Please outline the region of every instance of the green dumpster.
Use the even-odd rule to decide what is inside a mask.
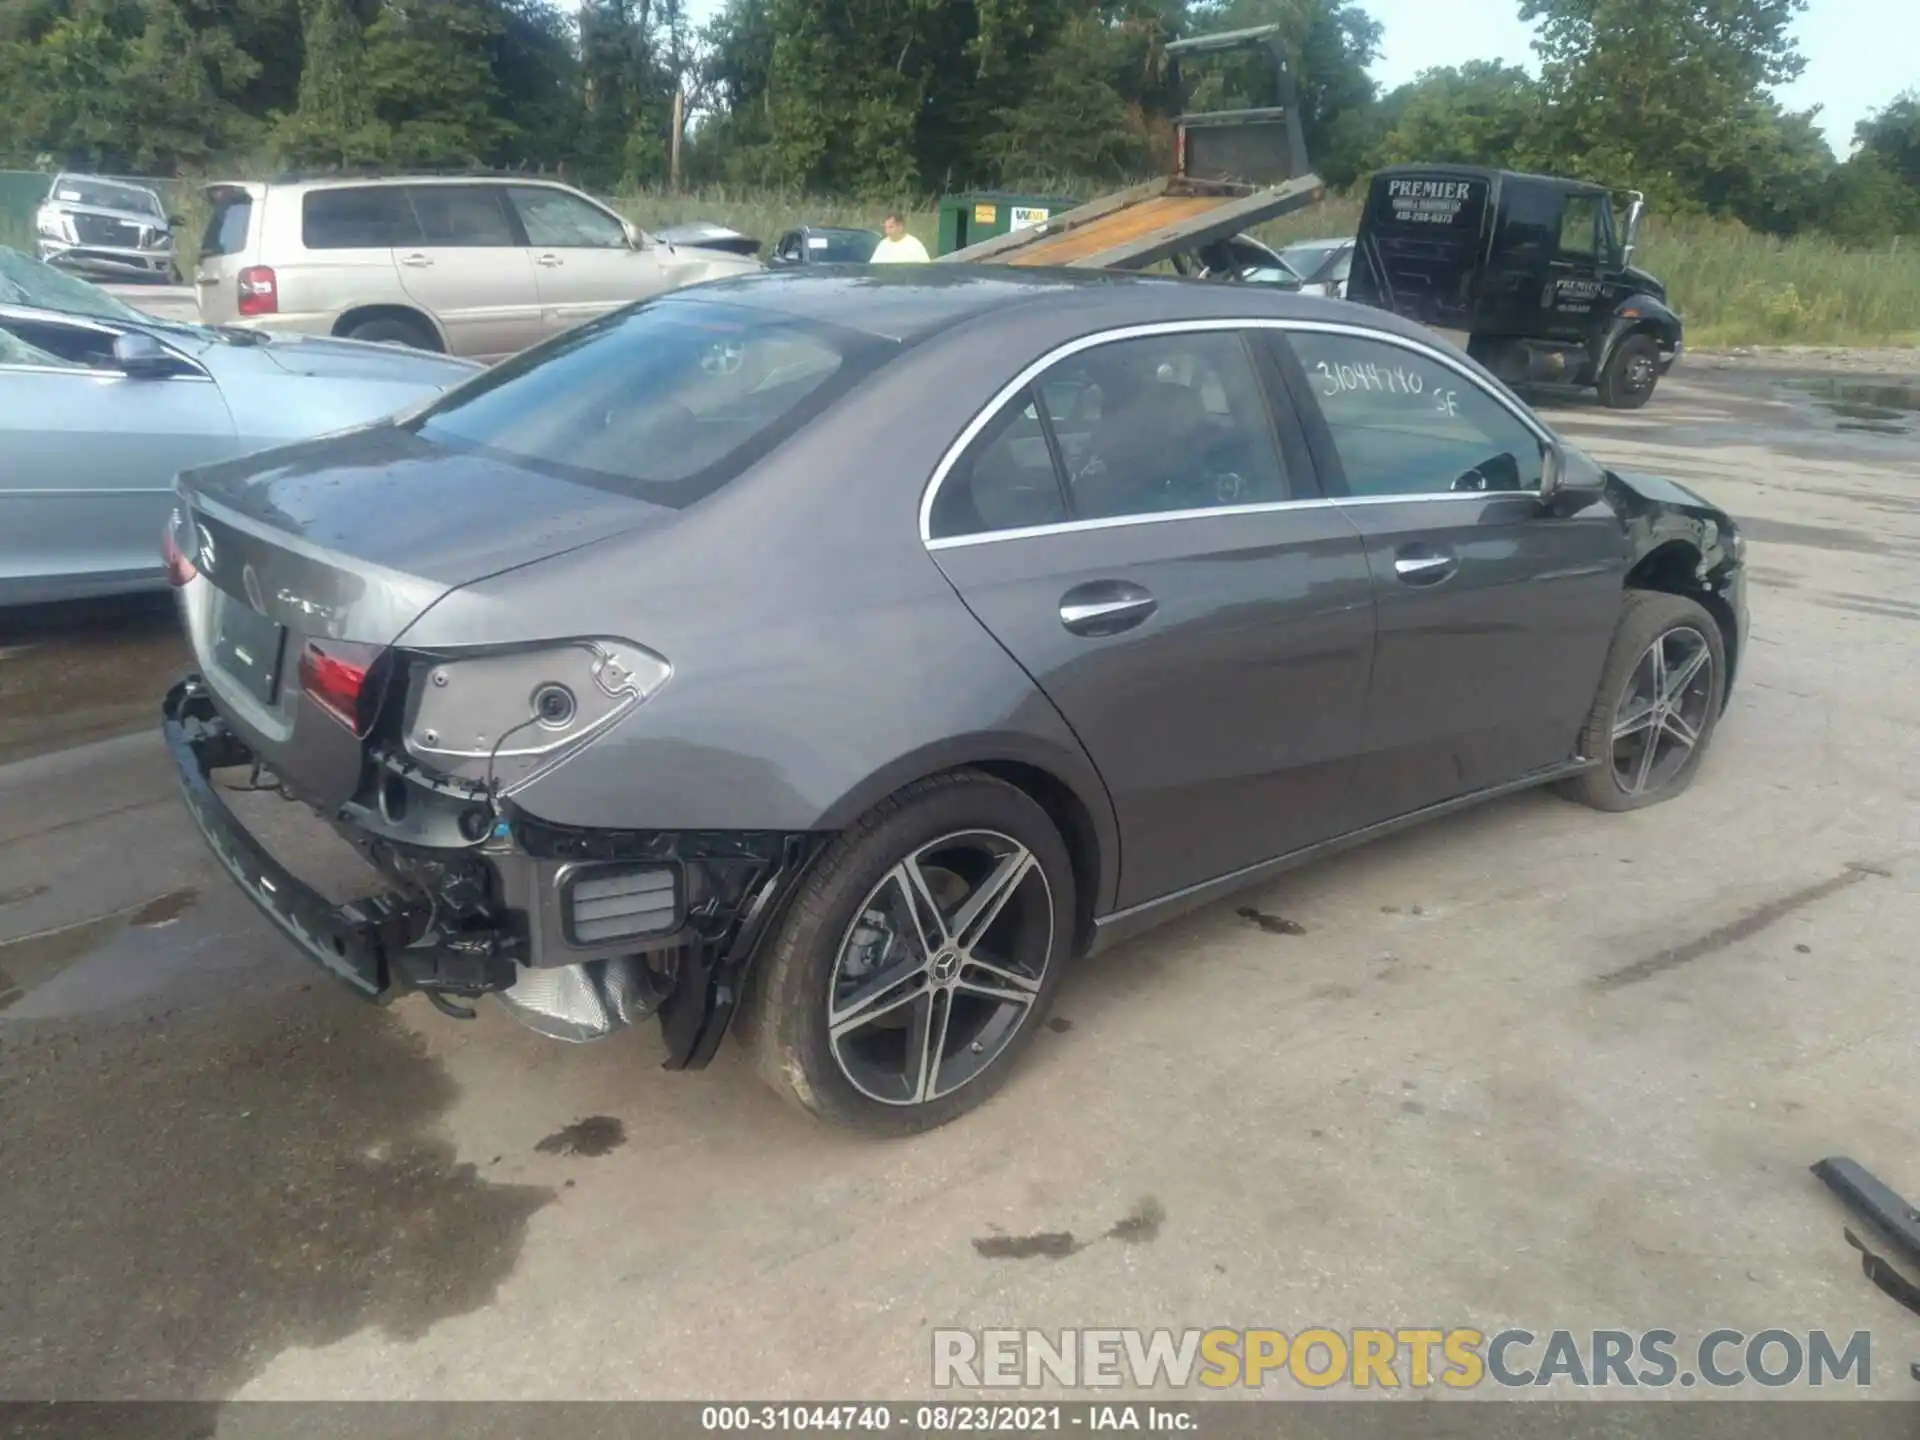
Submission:
[[[943,255],[992,238],[1047,221],[1077,206],[1078,201],[1061,197],[1016,194],[1008,192],[975,192],[943,197],[939,203],[938,254]]]

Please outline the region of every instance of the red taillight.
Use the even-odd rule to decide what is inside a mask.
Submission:
[[[183,587],[195,578],[198,572],[194,563],[181,548],[177,538],[180,517],[177,512],[169,520],[163,530],[161,552],[168,583],[175,588]]]
[[[277,280],[272,268],[264,266],[249,266],[238,273],[238,312],[244,316],[272,315],[278,312]]]
[[[374,676],[375,664],[382,652],[381,647],[331,640],[307,640],[301,651],[298,670],[301,689],[318,707],[362,738],[370,731],[378,708],[379,687]]]

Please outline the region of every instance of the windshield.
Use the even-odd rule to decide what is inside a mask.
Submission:
[[[160,217],[163,213],[156,197],[149,191],[95,179],[64,177],[57,178],[49,197],[56,202],[71,203]]]
[[[464,385],[407,424],[425,439],[454,448],[470,448],[603,489],[678,508],[714,491],[807,422],[894,348],[889,342],[838,327],[712,302],[671,300],[634,307],[577,328]]]
[[[851,230],[813,231],[807,236],[808,258],[817,263],[843,263],[864,264],[870,261],[881,236],[873,232]]]
[[[1344,250],[1348,242],[1343,241],[1311,242],[1286,247],[1281,253],[1283,258],[1303,277],[1314,278],[1319,270]]]
[[[15,250],[0,245],[0,302],[29,306],[90,318],[148,323],[149,319],[104,291]]]

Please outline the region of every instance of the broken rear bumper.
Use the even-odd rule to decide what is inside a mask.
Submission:
[[[429,929],[431,906],[425,897],[387,896],[335,905],[280,864],[231,811],[209,774],[211,770],[252,763],[252,755],[221,719],[198,677],[190,677],[170,690],[163,704],[163,734],[174,763],[183,801],[212,852],[244,892],[303,954],[364,997],[381,1003],[408,989],[439,990],[471,995],[509,988],[517,975],[512,937],[503,934],[460,936],[425,945],[416,938]]]
[[[337,906],[282,865],[228,806],[212,771],[257,763],[252,749],[221,715],[204,681],[194,674],[171,689],[163,705],[163,729],[184,802],[212,852],[245,893],[302,954],[369,1000],[382,1003],[414,989],[437,999],[497,994],[524,1021],[561,1038],[594,1038],[533,1023],[534,996],[563,993],[566,974],[589,979],[604,1012],[612,966],[624,967],[631,1003],[615,1003],[603,1026],[657,1013],[667,1045],[667,1068],[697,1068],[712,1058],[744,994],[746,974],[756,948],[778,919],[802,873],[829,837],[815,833],[574,830],[548,825],[503,803],[472,843],[424,845],[395,836],[391,813],[472,810],[474,795],[447,796],[444,785],[409,762],[369,753],[360,795],[322,817],[397,887],[392,893]],[[673,877],[672,919],[658,929],[605,940],[580,932],[582,883],[643,872]],[[430,819],[430,834],[449,829]]]

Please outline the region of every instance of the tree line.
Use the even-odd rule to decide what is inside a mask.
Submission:
[[[1163,162],[1178,111],[1264,101],[1258,64],[1221,62],[1177,85],[1164,48],[1176,36],[1277,22],[1292,62],[1309,153],[1328,182],[1345,187],[1384,162],[1445,159],[1547,170],[1644,190],[1661,210],[1723,214],[1770,234],[1820,230],[1863,244],[1920,231],[1920,89],[1892,98],[1862,124],[1846,159],[1834,155],[1810,113],[1785,110],[1769,92],[1802,68],[1789,31],[1806,0],[1518,0],[1521,16],[1538,24],[1538,74],[1492,61],[1431,70],[1384,94],[1370,77],[1382,31],[1360,0],[733,0],[697,31],[680,0],[587,0],[563,10],[549,0],[0,0],[0,165],[83,167],[117,173],[194,174],[225,167],[480,166],[556,172],[603,191],[660,184],[668,178],[678,94],[691,118],[684,132],[685,180],[890,200],[991,184],[1091,192],[1152,172]]]

